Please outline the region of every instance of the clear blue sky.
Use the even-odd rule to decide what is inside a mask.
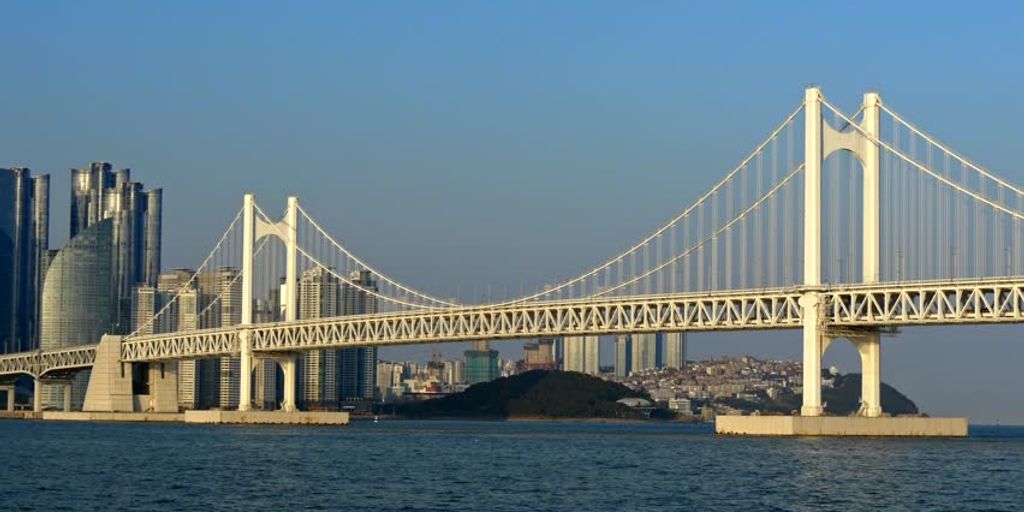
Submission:
[[[619,250],[684,207],[756,144],[801,99],[804,85],[818,83],[833,102],[852,109],[866,89],[879,90],[888,104],[953,146],[1016,183],[1023,183],[1024,92],[1024,11],[1017,3],[873,2],[704,2],[525,2],[291,3],[247,2],[4,2],[0,60],[0,165],[24,165],[55,176],[51,229],[58,244],[67,236],[68,170],[98,159],[133,168],[137,179],[165,189],[165,266],[195,266],[247,192],[274,211],[290,193],[358,253],[409,284],[442,295],[529,288],[585,268]],[[909,330],[883,345],[883,375],[934,414],[967,414],[977,421],[1024,422],[1022,327]],[[794,333],[693,336],[690,357],[730,354],[799,357],[799,336]],[[825,358],[847,372],[856,370],[853,348],[838,342]],[[386,356],[423,356],[423,347],[388,350]],[[509,355],[518,352],[518,342],[500,346]]]

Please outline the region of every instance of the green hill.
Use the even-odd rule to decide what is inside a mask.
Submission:
[[[833,388],[823,388],[822,398],[826,404],[826,412],[837,415],[847,415],[857,412],[860,406],[861,384],[861,374],[857,373],[836,376]],[[881,400],[882,410],[886,413],[894,415],[919,413],[916,404],[900,392],[887,384],[881,383]]]
[[[637,411],[615,402],[621,398],[632,397],[650,398],[624,386],[595,377],[574,372],[536,370],[509,377],[474,385],[462,392],[442,398],[406,404],[399,408],[399,414],[415,418],[442,417],[483,418],[545,417],[550,418],[615,418],[632,419],[639,418]]]

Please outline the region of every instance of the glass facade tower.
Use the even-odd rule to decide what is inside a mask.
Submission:
[[[33,178],[29,169],[25,168],[0,169],[0,353],[26,351],[38,348],[39,325],[43,279],[47,258],[49,228],[49,176],[45,175]]]
[[[114,315],[114,305],[111,289],[113,270],[113,223],[109,218],[91,226],[69,241],[56,255],[50,263],[44,283],[42,298],[40,348],[47,350],[85,344],[97,343],[103,335],[111,332]],[[73,388],[72,409],[79,409],[84,395],[84,387],[88,380],[88,371],[83,371],[74,379]],[[43,388],[43,405],[57,407],[63,405],[63,385]]]

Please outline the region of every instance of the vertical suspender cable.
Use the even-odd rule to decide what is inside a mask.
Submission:
[[[773,195],[769,203],[770,213],[769,244],[770,242],[769,259],[769,286],[779,286],[778,271],[778,239],[777,235],[778,225],[778,199],[777,195]],[[771,184],[774,185],[778,180],[778,147],[777,138],[772,142],[771,151]]]
[[[754,213],[754,217],[751,223],[754,227],[754,239],[755,245],[754,258],[751,263],[753,267],[754,275],[754,287],[764,287],[763,278],[762,236],[764,216],[762,214],[764,209],[760,209]],[[755,178],[755,198],[761,199],[763,172],[763,151],[757,155],[755,166],[756,171]]]
[[[857,214],[858,209],[856,200],[857,184],[856,162],[852,155],[846,155],[846,171],[848,195],[847,200],[848,210],[846,260],[843,278],[844,282],[853,282],[859,273],[855,264],[860,259],[857,254],[858,244],[856,239],[859,232],[857,228],[862,226],[861,218]]]
[[[792,251],[795,237],[793,233],[798,227],[795,223],[793,216],[793,206],[792,201],[793,195],[789,185],[783,191],[784,226],[783,233],[783,255],[782,255],[784,279],[784,285],[796,284],[793,269],[797,264]],[[786,128],[787,149],[785,168],[787,172],[794,167],[794,140],[792,122]]]
[[[683,271],[683,291],[686,292],[694,291],[691,288],[691,267],[692,261],[688,254],[683,262],[684,266]],[[690,226],[692,219],[688,217],[688,218],[684,220],[682,237],[683,239],[684,247],[689,247],[692,245],[690,239]]]
[[[711,231],[712,235],[711,244],[711,263],[709,277],[710,278],[709,289],[713,291],[718,289],[718,242],[717,234],[719,223],[718,194],[717,192],[711,197],[712,223]]]
[[[750,224],[744,218],[740,224],[739,270],[740,276],[740,288],[745,289],[749,288],[750,284],[748,280],[748,268],[750,260],[748,246],[748,228]],[[748,179],[747,177],[750,173],[749,165],[743,167],[743,170],[739,180],[740,200],[741,209],[746,209],[748,202]]]
[[[730,289],[735,287],[733,272],[735,264],[732,247],[734,239],[734,234],[731,229],[725,236],[725,266],[724,270],[725,276],[725,288]],[[726,202],[725,208],[728,216],[731,217],[734,211],[734,198],[736,191],[730,182],[730,186],[725,190]],[[741,228],[740,232],[742,237],[743,232]]]
[[[838,187],[839,165],[839,154],[834,154],[826,158],[829,160],[828,175],[822,180],[828,184],[830,200],[828,206],[823,209],[829,218],[830,231],[827,236],[830,249],[828,257],[822,260],[828,264],[829,283],[834,283],[838,281],[837,270],[839,266],[840,255],[839,248],[839,191]]]
[[[678,261],[674,261],[671,266],[670,274],[671,276],[671,283],[668,290],[669,293],[676,293],[678,290],[677,284],[678,270]],[[677,236],[676,232],[679,228],[679,226],[672,226],[670,233],[670,257],[675,257],[676,253],[676,240]]]
[[[697,285],[696,290],[701,291],[705,290],[707,270],[705,267],[705,253],[707,249],[706,244],[701,246],[698,251],[698,255],[696,273]],[[704,240],[704,210],[707,203],[703,203],[698,210],[697,223],[698,234],[697,232],[697,240]]]

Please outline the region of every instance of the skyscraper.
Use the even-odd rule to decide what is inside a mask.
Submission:
[[[238,270],[232,267],[223,267],[216,270],[199,274],[197,279],[199,292],[199,311],[204,312],[199,320],[200,328],[221,327],[235,325],[241,322],[241,282]],[[240,362],[238,357],[222,357],[198,360],[199,399],[198,408],[217,408],[233,410],[238,407],[240,379]]]
[[[621,335],[616,337],[615,346],[616,350],[615,369],[615,375],[618,377],[627,377],[632,370],[632,340],[630,335]]]
[[[465,371],[466,383],[471,385],[483,382],[488,382],[499,377],[498,351],[490,349],[488,341],[475,341],[473,350],[467,350],[464,354],[466,362],[465,367]]]
[[[147,335],[162,332],[159,323],[153,319],[163,305],[163,298],[156,287],[145,285],[135,286],[134,293],[132,316],[132,325],[130,331],[137,332],[142,335]]]
[[[531,370],[542,369],[546,370],[557,369],[558,364],[554,354],[555,339],[551,338],[544,338],[534,342],[530,342],[524,343],[524,367],[526,371]]]
[[[663,340],[665,346],[664,350],[665,358],[661,366],[673,368],[684,368],[686,363],[686,336],[684,332],[673,332],[671,333],[664,333],[660,334]]]
[[[54,257],[46,274],[42,297],[40,346],[44,351],[70,346],[95,343],[105,334],[112,332],[114,309],[111,285],[113,270],[113,221],[106,219],[94,224],[70,240]],[[63,405],[63,386],[56,386],[51,389],[44,387],[43,392],[44,405]],[[72,398],[72,407],[77,409],[84,398],[84,385],[88,380],[88,371],[82,371],[73,386],[73,392],[81,397]]]
[[[253,390],[254,407],[263,410],[276,410],[278,403],[278,376],[277,371],[278,365],[275,360],[266,358],[257,358],[254,363]],[[279,293],[278,288],[272,288],[269,299],[257,299],[254,308],[254,315],[253,319],[255,323],[263,323],[279,321],[281,317],[281,311]]]
[[[44,175],[33,178],[29,169],[25,168],[0,169],[0,353],[32,350],[38,347],[39,325],[43,281],[48,251],[49,219],[49,175]]]
[[[308,409],[324,408],[337,410],[339,387],[338,350],[330,349],[309,350],[302,354],[298,363],[298,386],[297,393],[301,408]],[[313,319],[337,316],[341,314],[341,281],[328,270],[320,267],[316,267],[304,271],[298,284],[298,319]]]
[[[567,337],[564,341],[564,352],[563,367],[565,371],[572,371],[596,375],[600,372],[599,363],[599,336],[582,336],[580,337]]]
[[[338,352],[339,380],[339,399],[345,401],[364,401],[373,399],[376,386],[377,347],[367,347],[365,348],[343,349]],[[341,315],[368,314],[377,312],[377,298],[373,294],[378,290],[376,281],[369,271],[352,271],[349,280],[352,284],[344,283],[341,290],[342,308]]]
[[[158,276],[157,289],[167,307],[158,320],[157,332],[174,332],[198,329],[199,298],[196,284],[189,280],[194,273],[191,269],[175,269],[170,272]],[[197,409],[199,393],[198,362],[194,360],[182,360],[177,362],[178,395],[178,404],[181,409]],[[177,295],[177,300],[171,301]]]
[[[162,194],[161,190],[144,191],[142,183],[131,181],[131,169],[122,169],[111,173],[111,164],[104,162],[93,162],[88,169],[72,169],[72,183],[70,235],[72,239],[77,235],[103,219],[112,220],[114,270],[112,275],[115,310],[114,333],[126,333],[130,330],[134,288],[139,285],[156,286],[160,267],[162,207]]]
[[[657,368],[659,351],[658,336],[654,333],[642,333],[631,335],[631,363],[630,372],[636,372]]]
[[[444,361],[443,382],[447,385],[451,386],[461,384],[465,381],[465,363],[463,360],[455,359]]]

